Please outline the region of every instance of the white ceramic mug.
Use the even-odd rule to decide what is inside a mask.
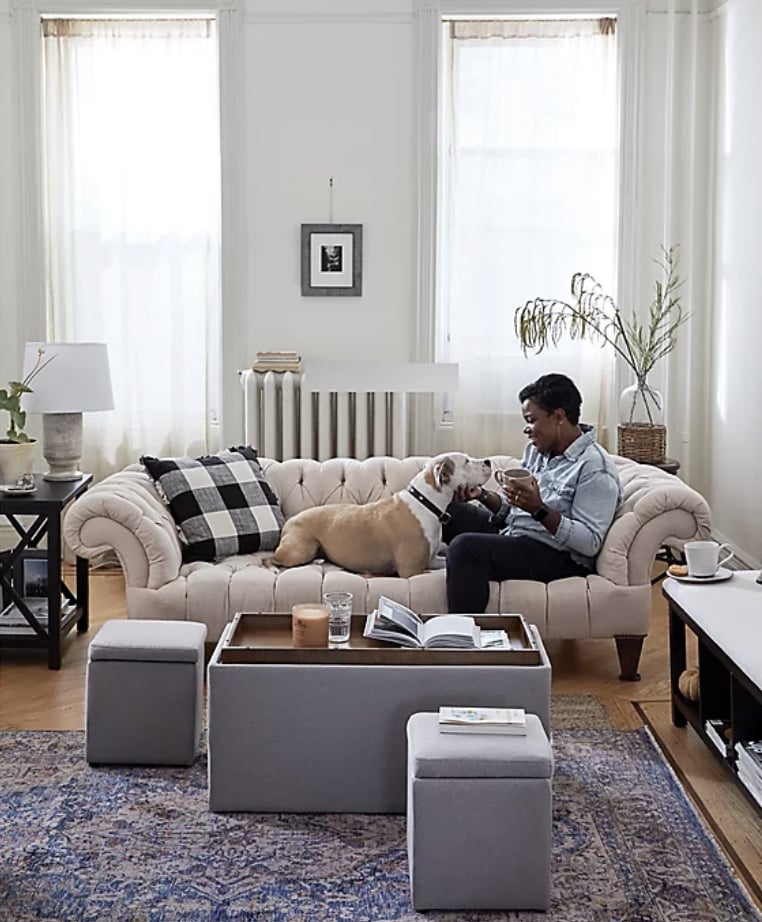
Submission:
[[[494,472],[495,481],[502,486],[507,485],[508,481],[512,479],[528,481],[533,476],[530,471],[522,468],[512,468],[508,469],[496,469]]]
[[[688,542],[683,546],[690,577],[713,577],[719,568],[733,557],[734,553],[727,544],[722,544],[709,540]],[[726,550],[729,554],[720,560],[720,552]]]

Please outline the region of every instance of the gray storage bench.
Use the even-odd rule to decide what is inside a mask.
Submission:
[[[538,714],[549,733],[551,666],[537,631],[518,616],[480,616],[477,621],[487,627],[508,627],[515,649],[503,651],[435,650],[402,649],[362,637],[365,615],[353,615],[350,641],[346,649],[292,649],[289,614],[241,614],[225,629],[208,666],[209,799],[212,811],[404,813],[406,797],[406,723],[411,714],[445,705],[517,706]]]

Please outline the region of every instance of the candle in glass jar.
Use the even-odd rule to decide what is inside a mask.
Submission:
[[[327,605],[319,603],[303,603],[292,606],[292,632],[294,648],[324,648],[328,646],[328,626],[329,610]]]

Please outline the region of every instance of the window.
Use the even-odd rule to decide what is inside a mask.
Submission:
[[[444,26],[440,163],[442,168],[439,209],[442,220],[438,278],[437,330],[438,360],[460,363],[460,388],[454,400],[456,440],[474,453],[509,452],[520,455],[523,445],[517,394],[521,387],[541,374],[556,370],[571,375],[583,391],[583,421],[597,423],[601,395],[611,368],[611,354],[593,345],[565,340],[540,356],[524,357],[514,332],[514,309],[535,297],[567,298],[573,272],[590,271],[607,290],[616,290],[618,173],[618,99],[615,19],[542,21],[507,19],[496,21],[445,21]]]
[[[220,184],[216,30],[214,19],[118,20],[43,20],[44,140],[48,330],[50,338],[108,343],[116,410],[87,418],[85,452],[87,467],[99,476],[135,461],[141,453],[182,454],[216,449],[214,422],[217,414],[220,298],[219,258]]]

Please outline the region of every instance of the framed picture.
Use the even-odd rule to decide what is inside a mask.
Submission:
[[[301,292],[303,296],[362,296],[362,224],[301,224]]]
[[[16,565],[17,569],[15,581],[16,589],[24,599],[47,599],[48,593],[48,574],[47,551],[26,550]]]

